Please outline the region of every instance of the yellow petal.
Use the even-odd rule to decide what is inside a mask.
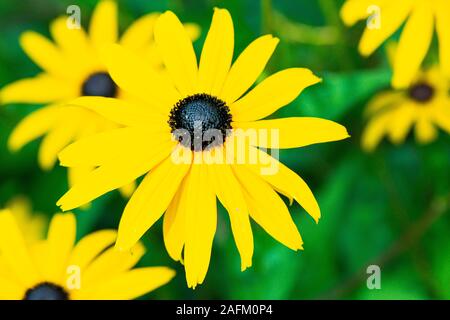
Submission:
[[[230,166],[225,164],[210,165],[211,182],[218,198],[228,212],[230,220],[232,231],[241,259],[241,271],[243,271],[252,265],[252,258],[254,246],[253,243],[253,236],[249,218],[248,208],[241,190],[241,187]]]
[[[112,78],[118,86],[131,94],[143,100],[152,106],[154,110],[166,116],[174,104],[181,98],[179,93],[165,77],[155,71],[151,65],[141,58],[132,52],[118,45],[112,45],[103,51],[102,55],[104,58]]]
[[[415,128],[415,133],[417,141],[422,144],[426,144],[431,142],[436,139],[437,135],[437,131],[433,124],[427,116],[421,115],[417,121]]]
[[[74,299],[91,300],[124,300],[137,298],[167,283],[175,276],[175,272],[168,268],[162,267],[150,267],[148,268],[141,268],[132,270],[119,275],[95,287],[88,290],[83,290],[74,294]]]
[[[385,108],[387,108],[399,103],[406,98],[404,92],[390,91],[386,92],[382,92],[376,95],[369,103],[365,111],[366,115],[370,115],[383,110]]]
[[[154,26],[159,15],[158,13],[151,13],[143,16],[133,22],[123,34],[120,40],[120,44],[135,52],[140,50],[153,41],[153,34]]]
[[[239,56],[232,66],[227,77],[222,91],[218,96],[230,105],[240,97],[252,86],[263,71],[266,65],[273,53],[279,41],[277,38],[274,38],[270,35],[265,35],[253,41]]]
[[[112,44],[116,42],[118,38],[118,25],[117,2],[110,0],[103,0],[98,3],[92,15],[90,23],[89,32],[90,38],[95,47],[99,50],[105,45]]]
[[[49,228],[46,246],[47,253],[46,256],[46,267],[45,274],[48,281],[59,283],[65,277],[68,260],[75,242],[76,232],[76,221],[73,214],[67,213],[69,214],[56,214],[51,221]]]
[[[119,99],[102,97],[80,97],[69,102],[66,104],[89,109],[107,119],[124,126],[137,126],[146,127],[150,129],[169,130],[169,127],[166,122],[167,114],[165,118],[155,110],[149,106],[140,106],[135,103]]]
[[[30,257],[30,254],[26,246],[25,241],[21,233],[13,216],[9,210],[0,210],[0,246],[1,258],[8,266],[11,271],[20,282],[24,286],[29,288],[33,286],[39,278],[39,276],[33,263]]]
[[[90,166],[80,166],[78,167],[74,167],[68,168],[68,181],[69,187],[73,187],[72,186],[86,178],[95,168],[96,167]]]
[[[186,190],[187,194],[186,213],[186,241],[184,251],[184,259],[186,274],[186,278],[188,286],[195,289],[198,284],[202,284],[206,276],[209,265],[214,235],[216,231],[217,221],[216,197],[210,185],[207,166],[203,164],[193,164],[190,173],[187,178],[188,180]]]
[[[186,96],[194,93],[197,86],[197,72],[198,74],[197,60],[190,37],[176,15],[172,11],[167,11],[159,17],[155,26],[155,41],[162,56],[165,65],[172,79],[182,96]]]
[[[435,13],[436,17],[436,23],[437,33],[439,41],[439,50],[440,64],[442,69],[446,75],[450,77],[450,3],[445,0],[440,0],[436,7],[437,9]]]
[[[70,256],[69,260],[68,265],[78,266],[82,271],[102,252],[116,240],[117,234],[116,230],[100,230],[102,231],[97,231],[86,236],[79,241],[74,248]]]
[[[233,55],[234,45],[234,31],[232,19],[228,10],[215,8],[211,25],[203,47],[200,61],[198,77],[198,91],[210,94],[214,96],[218,96],[222,89],[227,75],[230,68]]]
[[[29,247],[29,252],[34,265],[36,269],[39,274],[39,279],[38,283],[45,281],[49,279],[47,276],[48,272],[48,264],[49,262],[47,258],[48,255],[47,242],[46,240],[41,240],[31,244]],[[55,284],[65,285],[60,279],[55,279]]]
[[[42,169],[47,170],[51,169],[55,163],[58,158],[58,153],[62,150],[73,141],[76,136],[79,129],[81,119],[74,114],[73,117],[69,117],[66,121],[59,123],[53,128],[52,128],[44,138],[41,144],[38,155],[38,160],[40,165]]]
[[[1,286],[0,293],[0,300],[21,300],[24,298],[27,288],[15,282],[1,274],[0,275],[0,282]]]
[[[130,198],[136,189],[137,188],[136,183],[135,181],[127,185],[123,186],[119,189],[119,191],[124,198]]]
[[[34,112],[29,115],[18,124],[11,134],[8,141],[8,146],[11,150],[16,151],[23,147],[27,143],[43,135],[51,129],[56,123],[59,118],[60,114],[60,107],[54,105],[50,105],[42,108]]]
[[[263,120],[252,122],[244,122],[234,123],[232,127],[236,128],[258,130],[258,137],[257,141],[251,141],[252,144],[263,148],[285,149],[283,148],[296,148],[318,143],[336,141],[348,138],[349,136],[345,127],[332,121],[319,118],[313,118],[307,117],[293,118],[286,118],[270,120]]]
[[[365,151],[370,152],[374,151],[380,141],[386,133],[389,125],[392,118],[390,117],[391,113],[386,112],[379,115],[374,116],[370,121],[364,130],[362,136],[362,147]]]
[[[366,28],[361,39],[359,46],[359,50],[362,55],[367,56],[371,54],[390,36],[397,30],[406,19],[412,8],[413,4],[413,0],[391,1],[389,4],[382,8],[380,17],[381,19],[380,24],[380,28]]]
[[[193,41],[197,40],[200,36],[201,35],[201,31],[200,26],[194,23],[185,23],[184,26],[186,30],[187,33],[192,41]]]
[[[403,30],[395,57],[394,66],[394,71],[392,81],[393,88],[405,88],[409,86],[417,74],[430,46],[432,40],[434,27],[434,18],[429,2],[418,1],[413,10]]]
[[[27,244],[31,244],[42,239],[43,238],[47,223],[45,215],[39,214],[33,214],[30,201],[26,197],[20,196],[16,196],[10,201],[6,204],[6,208],[10,209],[13,214],[17,224],[19,227],[27,242]],[[0,272],[1,275],[1,269]]]
[[[163,219],[163,227],[164,243],[169,256],[174,260],[183,262],[182,256],[182,252],[185,242],[186,229],[185,231],[186,199],[185,184],[184,180],[180,185],[179,189],[169,205]]]
[[[392,112],[392,125],[388,129],[391,140],[394,144],[398,144],[402,143],[405,139],[416,117],[416,114],[414,109],[414,105],[407,103],[404,106],[399,106],[395,112]]]
[[[311,190],[306,183],[301,177],[277,160],[257,148],[251,147],[253,151],[258,154],[258,163],[247,163],[246,166],[256,174],[258,175],[267,182],[276,190],[291,199],[295,199],[316,222],[317,223],[321,215],[319,206]]]
[[[40,67],[48,73],[52,75],[61,77],[65,79],[77,79],[78,72],[74,66],[70,65],[69,61],[65,59],[60,50],[46,38],[39,34],[34,32],[29,31],[22,34],[20,38],[20,43],[23,49],[30,58]]]
[[[75,87],[68,85],[60,80],[46,74],[42,74],[33,78],[30,78],[19,80],[8,85],[1,89],[0,94],[0,101],[2,104],[13,103],[49,103],[69,99],[75,97],[78,93]]]
[[[367,0],[347,0],[343,5],[340,11],[340,15],[342,19],[346,25],[351,25],[355,24],[358,20],[366,19],[370,14],[369,10],[372,5],[378,5],[379,7],[381,1]]]
[[[233,169],[238,179],[245,190],[244,195],[250,211],[250,216],[268,233],[276,240],[293,250],[297,250],[302,249],[303,242],[295,224],[294,223],[286,206],[282,200],[270,186],[266,182],[243,166],[235,165]]]
[[[56,19],[51,23],[50,30],[53,38],[63,53],[70,61],[71,65],[76,65],[77,69],[81,76],[85,76],[86,72],[99,66],[99,62],[90,44],[87,35],[82,28],[69,28],[67,24],[68,20],[67,16],[63,16]]]
[[[81,139],[70,145],[58,154],[61,166],[74,167],[85,166],[96,166],[103,165],[109,162],[113,159],[126,154],[132,155],[138,153],[141,148],[157,148],[164,139],[150,139],[147,142],[145,138],[151,137],[151,132],[143,128],[126,127],[110,130]],[[169,134],[166,140],[170,139]]]
[[[119,251],[112,247],[106,250],[97,257],[83,270],[82,277],[82,287],[87,288],[95,286],[119,275],[133,268],[139,261],[146,252],[145,248],[142,243],[139,243],[127,251]]]
[[[75,185],[62,197],[58,200],[57,205],[61,207],[64,212],[90,202],[100,196],[110,191],[121,187],[130,183],[153,168],[157,164],[169,155],[174,146],[174,142],[169,142],[161,143],[159,147],[140,150],[140,153],[130,154],[125,154],[94,170],[87,178]]]
[[[137,242],[142,236],[162,215],[169,205],[179,187],[182,180],[190,167],[190,163],[174,164],[172,157],[168,157],[145,177],[129,201],[125,209],[120,222],[118,238],[116,246],[121,250],[127,250]]]
[[[447,109],[437,111],[434,116],[435,121],[437,125],[450,134],[450,102],[448,101],[444,101],[446,102],[441,102],[439,103],[443,103],[445,108]]]
[[[234,121],[252,121],[260,119],[270,115],[282,107],[287,105],[297,98],[304,89],[321,81],[320,79],[313,74],[310,70],[301,68],[291,68],[279,72],[267,78],[245,96],[230,106]]]

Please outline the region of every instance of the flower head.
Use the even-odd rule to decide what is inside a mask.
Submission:
[[[148,107],[144,108],[112,98],[79,98],[71,104],[85,107],[125,126],[72,144],[60,153],[61,165],[72,167],[95,164],[98,168],[68,191],[57,203],[64,211],[77,207],[142,175],[145,177],[128,203],[121,219],[116,247],[126,251],[164,214],[164,239],[167,250],[173,259],[184,262],[188,286],[194,287],[204,281],[208,268],[217,221],[216,196],[228,212],[235,241],[241,257],[241,270],[252,265],[253,241],[250,218],[254,220],[279,242],[294,250],[301,249],[303,242],[285,204],[276,191],[296,200],[317,221],[320,216],[320,209],[309,187],[299,176],[262,150],[264,148],[291,148],[348,138],[345,127],[331,121],[315,118],[295,118],[261,120],[292,101],[307,87],[317,83],[321,80],[306,69],[294,68],[281,71],[269,77],[249,91],[260,75],[278,43],[278,39],[268,35],[256,39],[241,54],[233,64],[234,34],[231,16],[226,9],[216,9],[203,48],[199,64],[190,39],[178,18],[170,11],[161,15],[155,26],[155,40],[168,73],[168,79],[153,72],[148,63],[125,48],[117,45],[108,49],[108,70],[118,86],[146,101]]]
[[[404,90],[392,90],[378,94],[368,105],[366,114],[369,118],[369,122],[363,133],[362,142],[363,148],[368,151],[373,151],[385,134],[395,144],[399,144],[404,142],[410,129],[414,128],[416,139],[419,143],[428,143],[434,140],[437,135],[437,126],[449,133],[450,133],[450,106],[449,83],[445,76],[444,77],[437,66],[426,71],[419,74],[408,88]]]
[[[110,246],[116,240],[116,232],[112,230],[104,230],[95,232],[86,236],[75,245],[76,227],[76,222],[73,214],[56,214],[50,224],[47,239],[27,245],[15,219],[10,210],[1,210],[0,215],[0,299],[24,300],[115,299],[133,299],[143,295],[169,282],[174,277],[174,271],[164,267],[151,267],[132,269],[146,251],[141,244],[137,244],[130,252],[119,252]]]
[[[19,123],[9,138],[9,148],[15,151],[36,138],[44,136],[39,152],[38,158],[40,166],[47,170],[52,168],[57,159],[57,153],[72,142],[87,136],[117,127],[117,124],[83,108],[65,105],[68,101],[81,96],[99,96],[130,100],[135,99],[119,88],[108,74],[102,52],[104,47],[117,42],[146,59],[157,70],[162,70],[162,61],[155,48],[152,29],[159,14],[155,13],[148,14],[136,20],[124,33],[119,40],[118,33],[117,3],[112,0],[101,0],[93,12],[88,34],[82,28],[70,27],[67,17],[60,17],[52,23],[50,29],[54,43],[37,33],[29,31],[22,34],[20,40],[21,45],[27,55],[44,71],[36,77],[23,79],[8,85],[0,91],[0,100],[1,104],[14,103],[30,103],[47,104],[45,106],[32,113]],[[69,169],[69,184],[72,185],[91,171],[92,167]],[[187,30],[192,38],[198,36],[198,28],[193,25],[186,25]],[[121,187],[123,195],[130,195],[134,189],[134,183]]]
[[[358,48],[362,54],[367,56],[371,54],[390,36],[405,23],[401,36],[393,67],[394,71],[392,83],[395,88],[404,88],[410,86],[419,70],[431,44],[435,27],[437,32],[439,43],[441,67],[446,75],[450,77],[450,2],[446,0],[403,0],[399,1],[381,0],[347,0],[341,10],[342,19],[348,25],[352,25],[358,21],[369,17],[368,25],[365,30]]]

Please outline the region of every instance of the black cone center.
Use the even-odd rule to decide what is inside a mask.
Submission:
[[[414,100],[418,102],[423,103],[430,101],[433,97],[435,91],[433,87],[426,83],[419,83],[410,87],[409,92],[409,96]]]
[[[111,97],[115,97],[117,93],[117,86],[112,79],[108,73],[102,72],[98,72],[100,73],[95,73],[88,77],[85,81],[82,86],[82,96],[94,96]]]
[[[223,143],[231,127],[232,118],[228,107],[225,102],[217,98],[207,94],[195,94],[178,101],[171,111],[169,120],[169,124],[175,137],[185,146],[195,151],[205,150],[213,146],[219,145]]]
[[[69,296],[67,292],[61,287],[51,283],[45,282],[35,286],[35,287],[28,290],[25,294],[24,300],[69,300]]]

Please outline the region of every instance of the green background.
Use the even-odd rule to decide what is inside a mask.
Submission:
[[[442,132],[436,141],[426,146],[418,146],[410,136],[405,144],[397,148],[384,141],[373,154],[365,154],[360,147],[361,132],[365,124],[362,114],[365,104],[377,92],[389,87],[390,72],[383,49],[368,59],[360,57],[356,49],[364,24],[348,29],[341,24],[338,13],[342,0],[231,0],[219,1],[197,0],[156,0],[148,1],[128,0],[119,2],[121,31],[136,18],[148,12],[174,10],[182,21],[199,23],[203,34],[196,44],[197,53],[201,48],[215,6],[228,8],[233,16],[236,36],[235,55],[242,51],[248,43],[260,35],[270,32],[282,40],[265,72],[269,74],[287,67],[307,67],[324,78],[324,82],[306,90],[295,102],[281,110],[274,116],[318,116],[339,122],[347,127],[352,137],[348,140],[281,152],[281,160],[301,175],[314,191],[322,210],[322,217],[318,225],[296,204],[289,208],[304,240],[304,251],[296,253],[276,242],[254,223],[255,247],[253,267],[241,274],[239,256],[234,244],[226,212],[220,207],[217,229],[209,271],[204,284],[193,290],[187,288],[182,266],[170,259],[164,248],[160,221],[142,238],[149,251],[140,262],[141,266],[166,265],[177,270],[177,277],[170,283],[147,296],[153,299],[371,299],[450,299],[450,226],[449,211],[450,173],[450,138]],[[36,158],[39,141],[33,142],[16,154],[11,154],[6,147],[7,137],[19,120],[38,106],[25,105],[0,106],[0,207],[19,193],[29,197],[35,210],[49,214],[57,212],[56,201],[67,189],[65,169],[57,167],[48,173],[38,169]],[[30,29],[49,35],[48,26],[50,21],[65,12],[68,5],[77,4],[81,9],[83,26],[87,25],[96,1],[25,0],[20,2],[7,0],[0,2],[0,87],[21,78],[35,75],[39,70],[20,49],[18,39],[21,32]],[[78,238],[97,229],[116,228],[126,201],[116,192],[112,192],[96,200],[89,210],[78,212]],[[381,290],[369,290],[366,285],[366,267],[374,263],[381,267]]]

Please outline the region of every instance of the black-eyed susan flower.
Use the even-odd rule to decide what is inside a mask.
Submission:
[[[25,300],[114,299],[133,299],[141,296],[169,282],[174,277],[174,271],[164,267],[157,267],[133,268],[145,252],[144,247],[139,243],[130,253],[119,252],[111,247],[116,238],[116,232],[112,230],[104,230],[95,232],[86,236],[75,244],[76,228],[76,222],[73,214],[56,214],[50,223],[47,239],[27,245],[11,210],[0,210],[0,299]]]
[[[359,51],[366,56],[371,54],[388,38],[404,25],[394,63],[394,71],[392,81],[393,86],[397,88],[405,88],[411,85],[430,47],[435,29],[436,29],[439,42],[440,58],[441,67],[446,75],[450,77],[450,2],[446,0],[402,0],[398,1],[382,0],[347,0],[341,10],[342,19],[348,25],[353,25],[359,20],[367,18],[371,15],[371,20],[365,30],[360,42]]]
[[[437,66],[419,74],[410,87],[405,90],[392,90],[378,94],[369,104],[366,113],[369,119],[369,122],[363,133],[362,140],[362,145],[365,150],[370,151],[374,150],[385,135],[395,144],[402,144],[413,127],[416,139],[420,143],[429,143],[437,137],[438,127],[450,134],[450,98],[449,91],[450,89],[448,80],[440,71]]]
[[[107,72],[101,53],[103,47],[113,43],[118,43],[147,59],[154,68],[161,69],[162,62],[155,49],[152,30],[158,14],[154,13],[146,15],[136,20],[125,32],[119,40],[118,35],[117,2],[109,0],[101,0],[93,13],[88,34],[81,28],[76,28],[69,26],[67,17],[60,17],[52,23],[50,29],[54,43],[37,33],[29,31],[21,35],[20,44],[29,57],[44,71],[38,76],[17,81],[4,87],[0,92],[0,103],[31,103],[47,105],[32,113],[19,123],[9,138],[9,148],[15,151],[36,138],[44,136],[38,155],[39,164],[45,170],[51,169],[56,161],[58,152],[72,142],[86,136],[117,127],[116,124],[90,111],[72,106],[63,106],[66,102],[81,96],[93,96],[114,97],[120,99],[134,99],[116,85]],[[91,171],[91,167],[69,169],[69,185],[73,184]],[[198,37],[198,28],[194,25],[186,25],[187,30],[193,38]],[[131,183],[121,188],[123,195],[130,195],[135,185]]]
[[[216,196],[228,211],[235,242],[241,257],[241,270],[252,265],[253,243],[250,217],[279,242],[294,250],[302,249],[302,240],[285,204],[277,192],[297,201],[317,221],[320,216],[320,209],[309,187],[298,175],[259,148],[292,148],[348,138],[345,127],[331,121],[317,118],[293,118],[261,120],[293,101],[305,88],[321,81],[310,70],[299,68],[286,69],[270,76],[249,91],[263,70],[279,41],[268,34],[257,39],[244,50],[233,64],[234,35],[232,18],[227,10],[216,8],[198,65],[192,43],[178,18],[170,11],[161,15],[155,26],[155,40],[170,78],[165,78],[154,72],[148,63],[123,47],[116,45],[109,48],[108,70],[118,86],[132,93],[148,103],[148,108],[137,107],[116,99],[100,98],[80,98],[71,103],[93,110],[125,127],[84,139],[68,147],[60,153],[61,165],[72,167],[95,164],[98,168],[70,189],[57,203],[64,210],[70,210],[92,200],[141,176],[146,175],[125,208],[120,224],[116,246],[121,250],[128,250],[164,214],[163,230],[165,244],[171,258],[184,262],[188,287],[195,287],[203,282],[208,269],[217,219]],[[277,133],[257,140],[244,138],[247,133],[269,132]],[[250,161],[251,155],[256,156],[257,161]]]

